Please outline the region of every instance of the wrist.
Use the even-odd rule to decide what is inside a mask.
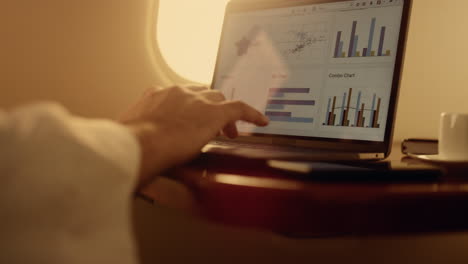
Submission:
[[[138,180],[138,187],[141,187],[151,182],[152,179],[159,173],[166,169],[168,163],[165,159],[167,158],[167,147],[170,143],[166,140],[158,140],[163,139],[161,129],[154,124],[149,122],[143,122],[136,124],[125,124],[132,131],[139,143],[140,147],[141,156]]]

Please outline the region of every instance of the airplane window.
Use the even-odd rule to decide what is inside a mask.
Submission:
[[[170,67],[177,73],[183,77],[193,81],[207,84],[211,83],[212,79],[224,14],[224,10],[229,0],[159,0],[159,12],[157,30],[158,45],[164,58]]]

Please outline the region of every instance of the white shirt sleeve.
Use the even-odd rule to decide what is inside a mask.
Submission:
[[[135,187],[140,159],[140,150],[136,138],[123,126],[111,121],[101,120],[88,120],[71,116],[62,107],[52,104],[40,104],[18,109],[8,114],[0,112],[0,263],[122,263],[129,264],[137,262],[136,251],[131,225],[130,211],[132,191]]]

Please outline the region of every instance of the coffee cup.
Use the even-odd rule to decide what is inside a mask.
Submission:
[[[448,161],[468,161],[468,114],[454,113],[442,113],[440,121],[439,146],[439,155],[440,159]]]

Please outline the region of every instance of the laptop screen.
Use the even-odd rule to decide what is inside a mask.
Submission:
[[[230,100],[241,100],[261,111],[270,118],[270,126],[258,128],[246,123],[238,123],[239,132],[251,134],[260,134],[383,142],[385,138],[386,127],[396,63],[404,0],[362,0],[300,5],[286,7],[228,12],[226,16],[214,79],[213,88],[219,90]]]

